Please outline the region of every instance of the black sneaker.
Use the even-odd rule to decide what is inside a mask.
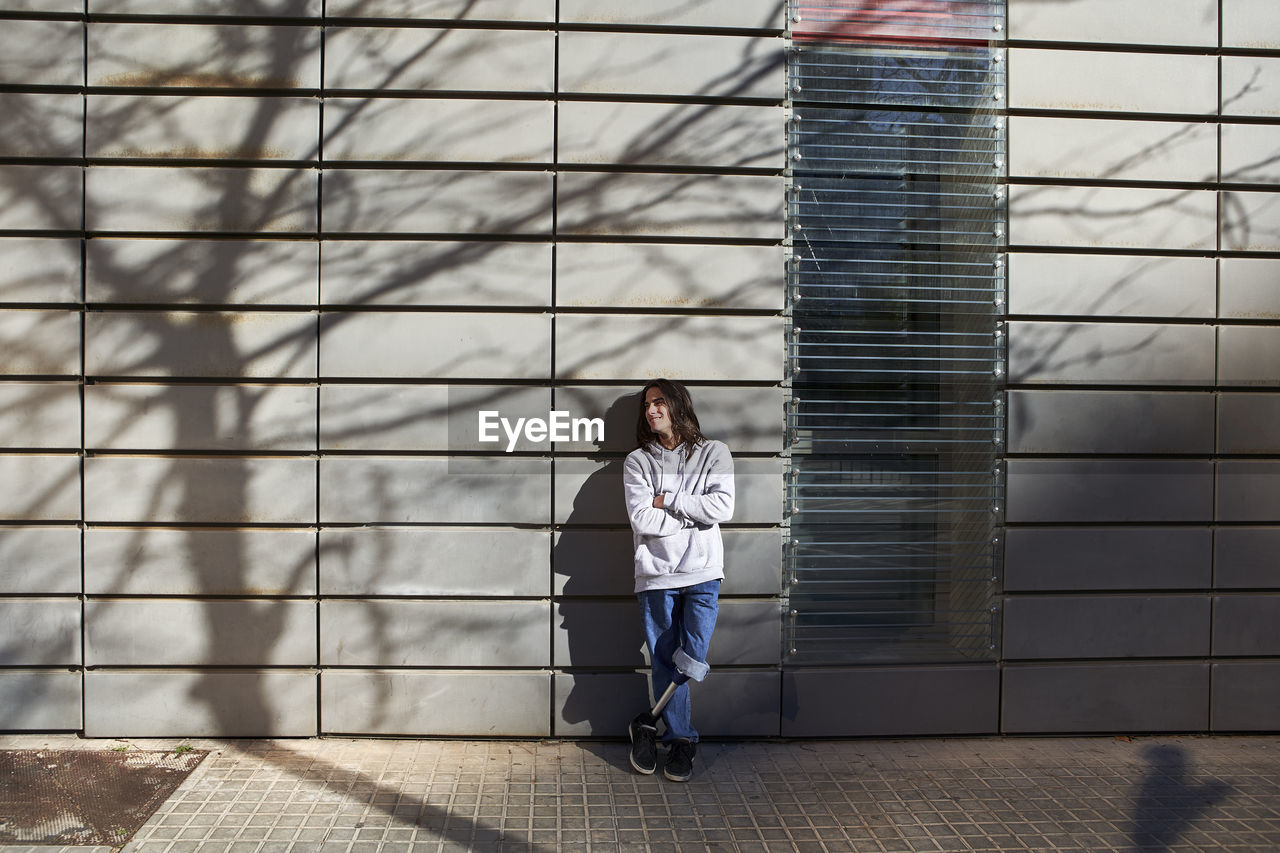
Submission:
[[[649,713],[642,713],[630,722],[628,729],[631,742],[630,763],[639,774],[650,775],[655,772],[657,764],[656,746],[657,728],[649,723]]]
[[[693,769],[692,764],[697,748],[696,743],[686,739],[678,739],[672,742],[667,760],[664,767],[664,776],[672,781],[685,782],[691,778]]]

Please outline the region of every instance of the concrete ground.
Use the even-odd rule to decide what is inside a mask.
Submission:
[[[633,773],[621,742],[338,739],[296,740],[84,740],[69,736],[3,736],[0,748],[170,749],[184,742],[212,752],[125,847],[126,853],[274,853],[293,850],[333,853],[398,853],[402,851],[964,851],[1280,851],[1280,737],[997,738],[703,743],[693,780],[685,784]],[[51,851],[59,848],[7,846],[0,851]],[[60,849],[109,853],[110,847]]]

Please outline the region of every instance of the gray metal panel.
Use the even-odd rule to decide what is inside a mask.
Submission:
[[[1209,727],[1210,675],[1208,663],[1112,663],[1064,666],[1006,666],[1003,670],[1002,731],[1010,734],[1041,733],[1162,732],[1203,731]]]
[[[81,191],[83,180],[83,170],[77,166],[0,165],[0,198],[5,201],[0,207],[0,229],[27,230],[39,230],[52,229],[67,230],[80,228],[82,224]]]
[[[0,491],[0,520],[59,521],[77,521],[80,516],[81,490],[80,461],[77,456],[0,455],[0,482],[5,485]]]
[[[1247,731],[1275,732],[1280,729],[1280,661],[1232,661],[1214,663],[1212,669],[1212,694],[1211,727],[1214,732]]]
[[[1070,659],[1139,657],[1183,657],[1206,656],[1210,653],[1210,599],[1206,596],[1113,595],[1109,596],[1009,596],[1004,599],[1002,655],[1006,660],[1059,658]]]
[[[83,151],[84,127],[84,99],[76,94],[0,93],[0,113],[7,117],[0,129],[0,157],[80,157]],[[13,27],[16,22],[8,21],[5,27]],[[0,59],[2,69],[4,60]]]
[[[1263,393],[1234,393],[1226,392],[1218,395],[1218,452],[1233,454],[1280,454],[1280,395]]]
[[[320,111],[317,100],[308,98],[257,97],[205,97],[138,95],[88,95],[84,128],[85,150],[87,157],[161,159],[312,160],[318,159]]]
[[[1009,103],[1012,108],[1167,113],[1212,114],[1217,111],[1218,78],[1216,57],[1208,56],[1021,48],[1009,49]]]
[[[351,529],[325,529],[320,532],[319,557],[320,591],[325,596],[548,596],[550,584],[548,566],[550,535],[549,531],[484,528],[405,529],[364,527]]]
[[[1258,251],[1273,252],[1280,251],[1280,194],[1269,192],[1222,191],[1221,241],[1223,249],[1238,251]],[[1273,87],[1280,88],[1280,74]]]
[[[783,44],[780,38],[652,33],[564,31],[560,33],[558,90],[564,92],[619,95],[656,95],[783,99],[785,83]]]
[[[1211,326],[1169,325],[1125,323],[1010,322],[1009,327],[1009,377],[1012,382],[1055,384],[1071,383],[1118,384],[1207,385],[1213,384],[1215,369],[1215,329]]]
[[[160,458],[97,456],[85,460],[84,485],[84,514],[87,521],[114,522],[243,523],[313,523],[316,519],[316,462],[305,458],[220,457],[216,458]]]
[[[78,86],[84,83],[84,24],[77,21],[9,20],[0,29],[0,83],[27,86],[47,85]]]
[[[781,387],[694,387],[689,390],[704,434],[725,442],[733,453],[758,452],[777,453],[782,451],[785,425],[784,392]],[[623,386],[558,386],[554,389],[556,407],[571,412],[574,417],[601,417],[605,422],[603,444],[593,441],[557,443],[557,450],[630,452],[636,445],[635,427],[640,408],[640,383]],[[563,253],[566,246],[561,246],[557,253]]]
[[[1222,60],[1221,81],[1221,108],[1223,116],[1277,117],[1280,113],[1275,96],[1280,81],[1280,56],[1223,56]]]
[[[1218,331],[1218,381],[1220,385],[1265,386],[1280,386],[1280,326],[1221,326]]]
[[[159,670],[143,671],[96,671],[85,673],[85,708],[84,732],[87,737],[305,737],[317,735],[317,696],[316,675],[313,670],[231,671]]]
[[[1011,116],[1009,120],[1009,173],[1012,178],[1054,178],[1149,181],[1216,181],[1218,176],[1218,149],[1217,126],[1204,124],[1055,117]]]
[[[77,385],[68,383],[0,383],[0,448],[18,448],[77,449],[80,443],[80,397]]]
[[[1220,588],[1280,588],[1280,561],[1276,558],[1280,551],[1280,527],[1260,528],[1244,528],[1225,527],[1215,530],[1215,587]]]
[[[552,218],[552,177],[551,173],[442,170],[333,170],[326,171],[321,197],[325,232],[489,234],[550,234]]]
[[[73,375],[79,372],[81,319],[78,312],[65,310],[7,310],[0,311],[0,375]]]
[[[320,84],[320,27],[280,26],[246,26],[242,24],[203,24],[199,26],[149,23],[108,23],[97,20],[88,26],[87,78],[90,86],[205,88],[317,88]]]
[[[553,619],[554,641],[554,665],[558,667],[631,666],[648,665],[641,625],[639,604],[635,600],[613,601],[560,599],[557,603]],[[714,674],[717,666],[740,665],[773,665],[779,661],[781,641],[781,622],[777,600],[735,600],[722,598],[719,603],[719,613],[708,657]]]
[[[1174,190],[1151,188],[1010,185],[1009,202],[1009,240],[1014,244],[1075,248],[1113,248],[1132,252],[1150,249],[1214,250],[1216,243],[1217,192],[1209,190]]]
[[[1213,531],[1207,527],[1190,528],[1144,527],[1108,528],[1056,528],[1011,528],[1007,530],[1004,560],[1004,589],[1009,592],[1033,592],[1144,589],[1206,589],[1210,587],[1213,564]]]
[[[1221,158],[1222,180],[1231,183],[1280,184],[1280,125],[1270,124],[1224,124],[1219,125],[1221,137]]]
[[[1280,290],[1274,284],[1280,277],[1280,259],[1246,258],[1223,258],[1219,260],[1220,266],[1220,316],[1224,318],[1254,320],[1280,320]]]
[[[172,232],[177,231],[219,233],[229,232],[296,233],[314,232],[318,224],[316,203],[318,174],[315,170],[218,167],[181,167],[106,166],[86,170],[86,228],[108,231]]]
[[[633,543],[631,530],[605,530],[564,528],[556,532],[552,554],[554,594],[580,596],[622,596],[632,594],[634,588]],[[779,530],[722,530],[725,558],[725,579],[721,587],[723,595],[776,595],[781,591],[782,537]]]
[[[80,298],[80,239],[62,238],[15,237],[0,239],[0,302],[76,303]]]
[[[410,600],[330,600],[320,603],[320,662],[329,666],[358,666],[545,667],[551,662],[547,622],[550,610],[546,601]]]
[[[550,521],[549,459],[455,457],[422,459],[395,457],[327,457],[320,461],[320,523],[463,523],[546,524]]]
[[[1008,396],[1008,439],[1010,452],[1050,454],[1184,454],[1211,455],[1214,450],[1214,394],[1181,393],[1038,391],[1011,391]]]
[[[320,693],[325,733],[384,735],[487,737],[545,737],[551,734],[547,709],[551,700],[551,676],[545,672],[475,672],[354,670],[328,670],[321,673]]]
[[[316,664],[316,608],[314,602],[303,600],[260,600],[96,599],[85,602],[85,659],[88,666],[162,665],[167,666],[306,666]]]
[[[1272,49],[1280,48],[1280,7],[1270,0],[1222,0],[1222,45],[1234,47]]]
[[[324,151],[326,162],[349,160],[363,161],[512,162],[552,162],[554,147],[555,106],[550,101],[514,101],[470,99],[390,98],[326,98],[324,114]]]
[[[316,388],[301,386],[189,385],[155,385],[93,384],[84,387],[84,417],[85,445],[89,448],[143,450],[314,450],[316,446]]]
[[[1213,655],[1222,657],[1243,656],[1280,656],[1280,595],[1236,595],[1218,596],[1214,598],[1213,619]]]
[[[1205,522],[1213,518],[1213,464],[1207,461],[1130,460],[1123,459],[1093,460],[1011,459],[1008,466],[1007,485],[1008,521],[1018,523],[1053,522]]]
[[[1125,316],[1149,318],[1178,317],[1213,317],[1215,313],[1217,276],[1214,259],[1148,256],[1013,252],[1009,254],[1009,309],[1012,314],[1115,317]]]
[[[999,730],[1000,673],[994,666],[970,667],[940,667],[920,666],[906,668],[890,667],[859,669],[797,669],[783,672],[781,734],[786,737],[905,736],[988,734]]]
[[[559,4],[560,22],[598,24],[684,27],[751,28],[779,30],[784,27],[784,4],[776,0],[687,0],[678,4],[637,4],[628,0],[561,0]]]
[[[550,22],[555,20],[555,0],[327,0],[325,8],[327,17],[344,16],[371,18],[433,19],[447,22],[476,20]]]
[[[615,737],[627,731],[627,725],[637,712],[653,704],[646,671],[630,673],[604,672],[557,672],[554,677],[554,734],[559,737]],[[780,674],[776,671],[718,670],[704,683],[690,682],[692,720],[701,737],[771,737],[779,734],[779,716],[778,699]]]
[[[783,310],[784,293],[783,256],[781,246],[747,246],[593,243],[563,243],[556,248],[556,304],[575,307],[755,309]]]
[[[78,598],[16,598],[0,599],[0,666],[42,666],[77,665],[81,663],[80,635],[81,631],[81,604]]]
[[[205,595],[284,595],[307,596],[316,594],[316,532],[309,530],[229,529],[91,528],[85,531],[84,582],[87,595],[157,595],[180,596]]]
[[[55,671],[28,670],[0,672],[0,729],[8,731],[38,731],[77,730],[82,728],[82,696],[81,673],[67,670]]]
[[[449,305],[522,306],[551,305],[552,248],[550,244],[479,241],[353,241],[331,240],[321,244],[323,282],[321,299],[324,305]]]
[[[1086,42],[1214,47],[1218,42],[1218,0],[1128,0],[1122,4],[1110,0],[1077,0],[1064,4],[1034,0],[1008,0],[1009,38],[1058,42]]]
[[[550,92],[554,86],[556,35],[550,31],[452,28],[390,27],[331,27],[326,29],[324,84],[327,89],[371,89],[381,91],[501,91]]]
[[[218,305],[314,305],[317,300],[319,271],[317,243],[272,240],[152,239],[94,239],[86,242],[86,295],[90,302],[107,302]]]
[[[1217,520],[1226,521],[1273,523],[1280,521],[1280,461],[1238,461],[1222,460],[1217,465]]]
[[[79,529],[72,527],[8,527],[0,528],[0,594],[78,594],[81,590],[81,535]]]
[[[164,15],[221,15],[243,17],[267,16],[294,17],[311,17],[320,16],[323,0],[87,0],[88,13],[93,14],[102,13]]]

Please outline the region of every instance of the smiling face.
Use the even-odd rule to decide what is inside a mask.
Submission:
[[[645,392],[644,407],[644,415],[651,430],[665,442],[672,437],[673,424],[667,402],[661,389],[657,387],[651,387]]]

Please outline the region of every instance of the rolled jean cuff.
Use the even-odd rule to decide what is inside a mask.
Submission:
[[[678,672],[696,681],[701,682],[709,672],[709,665],[704,662],[695,660],[687,654],[681,648],[677,648],[672,655],[672,660]]]

